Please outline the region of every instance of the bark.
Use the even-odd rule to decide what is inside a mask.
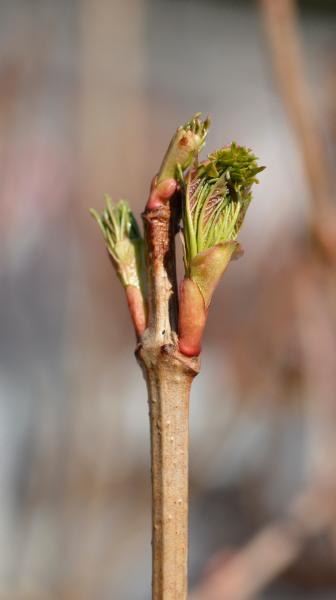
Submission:
[[[153,534],[152,541],[153,563],[153,598],[184,600],[187,596],[188,513],[188,429],[189,395],[191,380],[187,373],[181,373],[173,362],[165,360],[159,361],[157,365],[148,371],[147,381],[150,404],[152,491],[152,512]]]
[[[175,260],[175,235],[177,227],[176,193],[169,198],[160,195],[157,188],[153,187],[144,217],[148,261],[149,325],[142,338],[136,353],[138,361],[143,371],[148,390],[151,438],[152,506],[152,600],[187,600],[188,516],[188,429],[189,395],[193,377],[197,374],[199,365],[197,358],[187,358],[178,351],[177,335],[178,305]]]
[[[152,509],[152,558],[153,562],[152,595],[153,600],[185,600],[187,596],[188,525],[188,430],[189,396],[192,380],[197,372],[197,365],[180,355],[173,346],[164,346],[160,348],[141,348],[139,355],[148,388],[151,440]]]

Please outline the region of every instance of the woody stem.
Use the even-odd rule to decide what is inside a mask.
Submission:
[[[178,311],[175,260],[175,224],[174,203],[177,198],[173,196],[153,210],[146,210],[144,217],[148,257],[149,285],[149,326],[137,351],[137,358],[143,370],[148,391],[151,437],[152,503],[152,600],[186,600],[187,594],[188,520],[188,426],[189,396],[192,380],[198,371],[197,359],[189,359],[180,354],[177,348],[177,315]]]

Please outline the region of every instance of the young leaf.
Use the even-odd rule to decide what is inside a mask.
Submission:
[[[108,252],[114,265],[119,278],[124,286],[133,286],[143,291],[144,287],[144,242],[141,235],[135,218],[126,201],[121,200],[113,207],[110,197],[105,195],[106,207],[100,214],[92,208],[90,212],[97,222],[103,234]]]
[[[187,273],[189,272],[192,259],[200,253],[213,247],[218,244],[232,241],[236,239],[252,197],[251,189],[253,184],[258,182],[256,175],[265,168],[258,166],[256,158],[249,148],[238,146],[235,142],[209,155],[207,160],[190,170],[186,179],[185,200],[183,207],[184,256]]]

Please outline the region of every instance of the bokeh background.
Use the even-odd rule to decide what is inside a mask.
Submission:
[[[259,600],[334,599],[336,595],[336,320],[334,177],[336,126],[336,6],[334,1],[252,0],[246,2],[219,0],[0,0],[0,474],[0,600],[147,600],[150,596],[150,497],[148,412],[144,382],[133,355],[134,341],[122,290],[111,269],[98,229],[88,214],[88,207],[102,208],[104,193],[128,199],[139,217],[152,179],[174,129],[198,111],[212,116],[213,125],[208,138],[208,152],[233,140],[251,147],[268,169],[262,173],[241,237],[246,256],[231,266],[214,298],[206,332],[201,373],[193,385],[190,420],[190,597],[199,600]]]

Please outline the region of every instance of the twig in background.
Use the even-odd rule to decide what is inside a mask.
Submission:
[[[333,180],[326,150],[326,144],[318,122],[311,90],[305,75],[304,60],[297,19],[296,0],[259,0],[261,12],[264,22],[267,39],[277,83],[289,117],[294,128],[311,194],[311,227],[314,236],[326,254],[335,262],[336,248],[336,229],[335,204],[332,199],[333,187]]]
[[[242,549],[234,553],[223,561],[218,557],[218,563],[211,572],[211,565],[203,580],[191,595],[190,600],[250,600],[256,597],[265,587],[288,567],[293,561],[297,559],[308,539],[328,528],[335,518],[335,490],[322,490],[308,489],[294,500],[284,518],[267,526],[259,533]]]

